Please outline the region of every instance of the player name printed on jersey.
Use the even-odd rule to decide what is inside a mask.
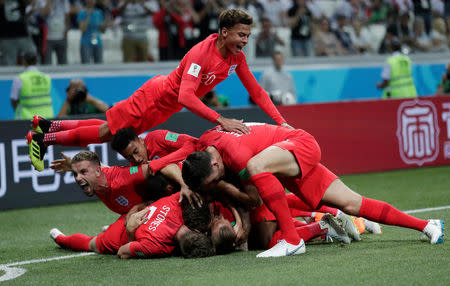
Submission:
[[[405,163],[410,164],[416,164],[420,166],[427,162],[433,162],[437,157],[439,153],[439,128],[437,118],[437,113],[435,105],[430,101],[414,99],[416,100],[402,102],[399,107],[397,113],[397,130],[396,134],[398,139],[400,156]]]

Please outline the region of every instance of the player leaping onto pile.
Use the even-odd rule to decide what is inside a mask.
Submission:
[[[230,9],[221,13],[219,17],[219,34],[213,34],[193,47],[184,57],[177,68],[168,75],[159,75],[149,80],[145,83],[127,99],[120,102],[106,112],[107,122],[95,119],[81,120],[49,121],[36,115],[32,122],[33,130],[27,136],[32,164],[39,172],[45,168],[43,159],[48,145],[77,146],[85,146],[92,143],[108,142],[118,129],[132,126],[136,134],[140,134],[164,122],[173,114],[179,111],[184,107],[201,117],[222,126],[224,130],[240,133],[249,133],[242,120],[226,118],[203,104],[199,98],[203,96],[215,86],[235,71],[255,103],[279,125],[289,126],[271,101],[267,93],[258,83],[247,65],[245,56],[242,50],[248,42],[253,21],[252,17],[247,13],[238,9]]]

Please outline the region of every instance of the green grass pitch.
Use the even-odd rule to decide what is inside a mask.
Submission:
[[[420,241],[421,233],[414,230],[382,225],[383,235],[363,234],[362,241],[345,246],[337,244],[307,244],[306,254],[289,257],[266,259],[255,259],[256,251],[236,253],[208,258],[187,260],[177,257],[142,260],[137,259],[122,261],[115,256],[93,255],[43,262],[28,263],[14,267],[25,269],[26,273],[14,279],[2,282],[1,285],[230,285],[234,286],[243,285],[450,285],[450,241],[435,245]],[[90,235],[96,235],[104,225],[114,222],[118,216],[110,211],[99,202],[86,203],[6,211],[0,212],[0,269],[4,264],[71,255],[73,252],[61,249],[50,239],[48,233],[51,228],[57,227],[66,234],[80,232]],[[450,205],[450,166],[431,168],[423,168],[366,174],[343,176],[343,181],[353,189],[365,196],[386,201],[403,210],[430,208]],[[412,214],[420,218],[438,218],[450,223],[450,208]],[[6,273],[0,270],[0,277]]]

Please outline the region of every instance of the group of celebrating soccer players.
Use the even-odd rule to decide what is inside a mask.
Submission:
[[[256,257],[276,257],[305,253],[305,241],[318,237],[330,238],[346,243],[361,237],[347,214],[364,218],[368,230],[377,233],[382,232],[377,222],[406,227],[422,231],[433,244],[443,242],[443,220],[422,220],[403,213],[385,202],[363,197],[349,188],[334,174],[320,163],[321,155],[320,147],[312,135],[303,130],[291,127],[272,103],[266,91],[261,88],[249,69],[242,51],[249,38],[253,18],[247,13],[237,8],[223,11],[219,18],[219,33],[211,35],[191,49],[173,72],[167,75],[159,75],[147,81],[127,99],[119,102],[106,112],[106,121],[96,119],[51,121],[37,115],[32,120],[32,130],[27,136],[32,164],[39,171],[44,170],[44,156],[48,145],[78,146],[111,141],[112,148],[130,162],[131,167],[103,167],[95,153],[84,150],[74,157],[54,161],[52,167],[59,171],[72,171],[78,184],[86,195],[96,195],[111,210],[121,215],[117,221],[97,236],[91,237],[81,234],[65,236],[58,229],[52,229],[51,235],[59,245],[73,250],[94,251],[101,253],[116,253],[122,258],[168,255],[178,248],[184,257],[202,257],[249,247],[267,249]],[[278,124],[246,123],[241,120],[226,118],[203,104],[200,98],[235,71],[255,103]],[[198,138],[162,130],[151,131],[143,140],[138,135],[164,122],[183,107],[218,125]],[[310,216],[312,211],[328,213],[319,220],[306,224],[292,217]],[[287,196],[285,189],[293,193]]]

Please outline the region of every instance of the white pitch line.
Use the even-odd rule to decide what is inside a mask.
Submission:
[[[0,265],[0,270],[6,272],[0,278],[0,282],[10,280],[18,277],[24,274],[28,270],[22,269],[24,268],[12,267],[14,266],[30,264],[43,262],[47,262],[57,260],[67,259],[77,257],[79,257],[96,254],[93,252],[84,252],[77,254],[64,256],[48,258],[40,259],[29,260],[25,261],[6,264]],[[408,214],[417,213],[441,210],[450,208],[450,206],[443,206],[439,207],[429,208],[411,210],[403,211]]]
[[[448,206],[444,206],[431,208],[418,209],[414,210],[410,210],[404,211],[405,213],[409,214],[425,212],[431,211],[435,211],[439,210],[448,209],[450,208],[449,204]]]
[[[71,258],[84,256],[96,254],[93,252],[84,252],[82,253],[64,256],[48,258],[30,260],[12,263],[0,265],[0,270],[4,271],[6,273],[1,276],[0,277],[0,282],[14,279],[24,274],[27,270],[22,268],[16,267],[12,267],[14,266],[30,264],[43,262],[47,262],[57,260],[67,259]]]

